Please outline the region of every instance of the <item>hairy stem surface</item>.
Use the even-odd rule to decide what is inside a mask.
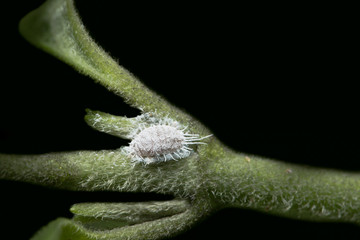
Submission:
[[[219,159],[211,164],[210,168],[213,172],[212,183],[214,183],[212,194],[223,204],[225,203],[227,207],[234,207],[249,208],[287,217],[299,219],[326,221],[338,221],[359,223],[360,219],[360,175],[357,173],[353,173],[295,165],[242,154],[234,154],[228,154],[228,157]]]

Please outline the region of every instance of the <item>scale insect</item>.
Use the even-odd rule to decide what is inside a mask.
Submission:
[[[189,157],[193,150],[189,145],[206,144],[202,140],[213,135],[209,135],[201,138],[199,134],[193,134],[186,131],[186,128],[181,128],[179,123],[167,120],[157,124],[153,124],[140,130],[135,134],[126,150],[135,162],[142,162],[146,164],[158,162],[164,162],[170,160],[177,160]]]

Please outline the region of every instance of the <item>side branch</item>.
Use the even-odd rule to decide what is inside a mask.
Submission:
[[[20,181],[52,187],[70,190],[90,191],[101,190],[107,190],[130,191],[136,188],[139,184],[129,182],[129,176],[133,175],[134,169],[133,165],[126,155],[120,150],[114,151],[104,150],[102,151],[79,151],[59,153],[51,153],[36,155],[20,155],[0,154],[0,179]],[[118,185],[114,184],[117,180]]]
[[[80,179],[82,171],[79,168],[78,162],[79,157],[93,154],[93,152],[87,152],[52,153],[37,155],[24,155],[0,154],[0,179],[19,181],[66,189],[72,190],[76,190],[77,186],[77,179]]]
[[[250,208],[287,217],[299,219],[323,221],[338,221],[360,223],[360,173],[351,173],[289,164],[257,157],[231,153],[229,158],[220,159],[213,165],[209,168],[213,171],[213,182],[216,187],[212,194],[223,204],[232,207]]]
[[[150,192],[164,194],[169,194],[179,197],[185,197],[195,194],[199,187],[197,181],[198,175],[191,161],[177,161],[169,162],[165,165],[144,166],[143,164],[134,164],[129,156],[120,149],[112,151],[111,150],[95,151],[83,151],[63,153],[52,153],[37,155],[16,155],[0,154],[0,179],[20,181],[52,187],[77,191],[107,191],[130,192]],[[188,184],[184,184],[184,180],[190,177],[195,180]]]

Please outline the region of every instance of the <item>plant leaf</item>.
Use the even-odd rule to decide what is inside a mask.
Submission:
[[[203,217],[201,213],[192,208],[181,213],[151,221],[141,223],[129,226],[120,226],[117,228],[111,230],[99,231],[93,231],[84,227],[72,220],[62,218],[58,218],[41,229],[34,236],[31,240],[67,240],[71,239],[82,240],[96,240],[100,239],[109,240],[130,239],[135,240],[162,239],[174,236],[184,231],[193,225]]]
[[[99,111],[93,111],[89,109],[86,109],[87,115],[86,113],[85,119],[86,123],[93,128],[99,131],[115,136],[126,139],[131,139],[134,137],[132,134],[137,127],[138,129],[140,122],[135,118],[131,118],[116,116],[106,113]]]
[[[86,240],[91,240],[94,238],[87,237],[81,232],[79,227],[72,221],[68,219],[62,218],[58,218],[42,228],[29,240],[63,240],[67,239]]]
[[[73,219],[87,228],[95,230],[108,230],[128,225],[132,225],[155,220],[158,219],[171,216],[186,211],[189,206],[186,200],[171,200],[169,201],[125,203],[81,203],[73,205],[70,211],[75,214]]]

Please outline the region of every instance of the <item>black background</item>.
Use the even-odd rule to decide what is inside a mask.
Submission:
[[[218,138],[235,150],[301,164],[354,171],[360,171],[359,142],[358,92],[359,70],[358,63],[359,49],[358,27],[351,6],[310,6],[262,5],[236,5],[198,4],[177,2],[164,4],[132,2],[77,0],[77,7],[87,28],[98,43],[124,66],[138,77],[148,86],[176,105],[184,109],[207,125]],[[25,154],[90,149],[114,149],[127,142],[120,139],[94,131],[83,122],[84,109],[89,108],[119,115],[136,116],[139,112],[124,104],[121,99],[86,77],[82,76],[65,64],[33,47],[20,37],[16,26],[23,15],[40,5],[42,1],[25,1],[5,1],[2,7],[1,24],[1,54],[2,58],[0,88],[0,152]],[[28,239],[37,229],[59,216],[72,217],[68,210],[72,203],[90,201],[120,201],[153,197],[110,193],[91,194],[52,190],[26,184],[1,181],[2,235],[12,234],[11,239]],[[245,210],[231,209],[217,213],[177,239],[205,239],[218,236],[224,239],[239,239],[247,235],[253,239],[268,238],[284,239],[295,238],[358,239],[359,229],[351,224],[305,222],[285,219]]]

